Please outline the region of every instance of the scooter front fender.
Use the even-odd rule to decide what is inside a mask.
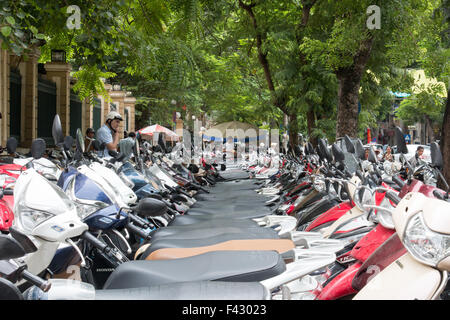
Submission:
[[[352,286],[352,282],[355,275],[358,271],[362,263],[357,262],[349,267],[338,275],[323,288],[321,292],[317,298],[317,300],[334,300],[354,294],[357,292]]]
[[[358,300],[427,300],[437,298],[442,291],[447,281],[447,273],[435,269],[429,266],[423,264],[414,259],[409,253],[406,253],[372,278],[353,299]]]

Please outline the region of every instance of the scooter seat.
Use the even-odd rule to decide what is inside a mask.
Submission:
[[[254,227],[259,225],[256,222],[250,219],[233,219],[208,215],[179,215],[173,220],[169,222],[169,226],[182,226],[196,224],[202,228],[206,228],[218,226],[234,226],[238,225],[242,227]]]
[[[211,280],[215,280],[235,282],[246,282],[261,281],[275,276],[280,274],[286,270],[286,266],[280,254],[274,251],[220,251],[218,252],[208,252],[203,254],[176,260],[132,261],[121,264],[109,277],[104,285],[104,289],[111,289],[134,288],[180,282]]]
[[[168,227],[156,229],[151,236],[153,242],[162,239],[201,239],[216,236],[223,234],[227,234],[252,233],[257,229],[258,235],[260,232],[269,234],[274,238],[278,238],[278,233],[272,229],[269,228],[255,227],[248,228],[235,226],[229,227],[222,227],[218,226],[209,228],[200,228],[195,225],[190,226]]]
[[[215,236],[199,238],[200,239],[168,239],[162,238],[151,242],[151,246],[145,251],[147,255],[154,251],[159,249],[170,248],[189,248],[202,247],[222,243],[226,241],[233,240],[260,239],[279,239],[278,233],[274,232],[269,232],[263,228],[253,228],[251,233],[247,231],[239,233],[229,234],[219,234]]]
[[[220,217],[238,219],[249,219],[263,217],[268,215],[272,213],[266,206],[261,209],[256,209],[255,207],[251,209],[241,209],[230,206],[227,207],[222,207],[220,210],[216,211],[209,209],[190,209],[184,214],[193,216],[200,215],[209,215],[212,217]]]
[[[202,254],[206,252],[219,251],[232,251],[255,250],[261,251],[274,250],[281,254],[286,252],[295,248],[295,245],[293,241],[289,239],[246,239],[242,240],[231,240],[212,245],[199,247],[185,248],[168,248],[151,251],[147,247],[146,252],[139,258],[149,260],[154,260],[177,259]]]
[[[125,289],[96,290],[95,300],[203,300],[266,300],[270,298],[270,295],[263,285],[257,282],[233,282],[211,281],[199,281],[193,282],[176,283],[154,286]]]

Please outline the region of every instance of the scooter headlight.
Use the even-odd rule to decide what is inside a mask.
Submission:
[[[450,236],[441,234],[433,231],[428,228],[423,218],[422,213],[418,213],[410,219],[404,233],[403,242],[407,250],[419,261],[425,264],[435,267],[444,259],[450,255]]]
[[[314,178],[313,185],[316,191],[321,192],[325,191],[326,187],[325,182],[326,181],[320,178]]]
[[[26,207],[20,202],[18,208],[19,214],[18,214],[21,226],[27,233],[32,233],[33,229],[34,229],[39,225],[49,219],[56,216],[50,213]]]
[[[76,203],[77,207],[77,213],[79,217],[83,220],[100,209],[102,209],[98,206],[85,204]]]

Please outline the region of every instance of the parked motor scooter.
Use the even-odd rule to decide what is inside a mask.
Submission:
[[[392,217],[397,234],[408,252],[396,260],[374,276],[358,293],[353,299],[357,300],[368,299],[374,300],[383,299],[393,300],[398,299],[406,300],[413,299],[438,299],[446,287],[448,278],[449,264],[447,239],[450,235],[449,225],[446,217],[450,212],[450,203],[443,200],[429,198],[420,193],[408,193],[399,203],[392,213]]]

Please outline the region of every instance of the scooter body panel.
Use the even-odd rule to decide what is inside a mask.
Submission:
[[[320,294],[318,295],[317,300],[334,300],[342,298],[356,293],[357,291],[352,288],[351,284],[355,275],[362,264],[358,262],[351,265],[345,270],[339,274],[323,288]]]
[[[331,225],[324,230],[323,237],[327,238],[336,231],[343,225],[347,222],[358,217],[359,217],[365,213],[355,206],[351,210],[347,212],[342,216],[338,219]]]
[[[62,173],[58,182],[58,186],[62,188],[66,193],[72,192],[76,199],[71,199],[73,200],[80,199],[78,200],[98,201],[103,202],[109,205],[113,204],[111,200],[105,192],[93,181],[85,175],[79,172],[74,168],[69,168],[69,170]],[[67,190],[72,186],[73,190]]]
[[[91,180],[96,183],[103,193],[105,193],[111,201],[113,203],[117,205],[121,208],[129,207],[129,204],[124,201],[121,194],[115,189],[100,175],[86,165],[82,165],[77,168],[78,172],[84,175]]]
[[[416,260],[408,253],[396,260],[370,280],[354,298],[356,300],[425,300],[432,299],[437,293],[443,279],[441,272],[429,266],[424,265]]]
[[[4,196],[3,199],[0,199],[0,231],[6,231],[12,226],[14,218],[14,215],[10,205],[11,200],[14,201],[12,196]],[[7,197],[11,199],[8,202],[6,198]]]
[[[104,230],[120,228],[126,225],[128,221],[126,213],[121,212],[119,217],[117,217],[117,212],[118,214],[119,209],[116,205],[112,205],[105,208],[100,209],[86,218],[85,217],[84,221],[89,227],[90,230]]]
[[[335,221],[341,217],[350,210],[351,210],[353,206],[352,205],[350,201],[346,201],[348,202],[341,203],[322,214],[313,221],[306,229],[306,231],[311,231],[315,229],[320,228],[321,225],[328,223],[332,221]]]
[[[411,192],[420,192],[421,187],[425,184],[422,181],[414,179],[409,183],[407,182],[402,188],[399,194],[399,197],[402,198],[407,194]]]
[[[372,277],[376,273],[381,271],[407,252],[400,239],[396,233],[395,233],[390,237],[375,250],[364,262],[358,271],[352,283],[352,287],[356,290],[361,290]]]
[[[137,197],[131,188],[127,186],[114,170],[103,166],[97,162],[93,162],[88,166],[93,170],[102,176],[104,180],[108,182],[112,188],[116,189],[121,196],[124,202],[130,205],[137,203]]]
[[[363,262],[383,243],[390,237],[394,234],[395,230],[385,228],[380,223],[376,227],[367,234],[356,244],[351,253],[351,256],[360,261]]]

